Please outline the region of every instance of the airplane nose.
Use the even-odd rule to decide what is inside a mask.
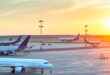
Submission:
[[[51,63],[47,65],[47,68],[52,68],[53,66]]]
[[[54,66],[50,63],[49,65],[48,63],[48,67],[51,68]]]

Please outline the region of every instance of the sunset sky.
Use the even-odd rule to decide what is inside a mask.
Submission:
[[[84,26],[85,24],[88,25],[88,34],[103,35],[103,34],[107,35],[109,34],[110,36],[110,0],[0,0],[0,35],[16,35],[27,34],[38,35],[40,34],[40,30],[38,26],[39,26],[39,22],[37,22],[41,19],[45,20],[44,21],[43,26],[44,24],[43,33],[43,34],[48,35],[64,35],[64,34],[68,35],[75,34],[79,33],[84,34]]]

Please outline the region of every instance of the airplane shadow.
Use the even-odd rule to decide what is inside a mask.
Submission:
[[[25,73],[16,73],[13,75],[44,75],[36,71],[34,71],[28,70],[30,71],[26,71]],[[4,71],[0,72],[0,75],[12,75],[14,74],[10,73],[10,71],[7,71],[3,72]]]
[[[42,73],[38,70],[26,70],[26,72],[24,73],[17,73],[13,74],[9,71],[2,71],[1,70],[0,75],[53,75],[48,73],[40,74]]]
[[[14,75],[42,75],[43,74],[33,73],[15,73]],[[0,73],[2,75],[13,75],[12,73]]]

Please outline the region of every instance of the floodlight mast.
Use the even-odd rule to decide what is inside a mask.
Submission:
[[[86,43],[87,39],[87,32],[88,30],[87,29],[88,25],[85,25],[85,35],[84,39],[85,47],[87,47]]]
[[[44,26],[42,24],[44,21],[42,20],[37,21],[41,24],[39,26],[40,30],[40,38],[41,48],[40,48],[42,51],[43,40],[42,29]]]

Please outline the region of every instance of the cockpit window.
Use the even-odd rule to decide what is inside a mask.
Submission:
[[[44,64],[49,64],[49,62],[44,62]]]

